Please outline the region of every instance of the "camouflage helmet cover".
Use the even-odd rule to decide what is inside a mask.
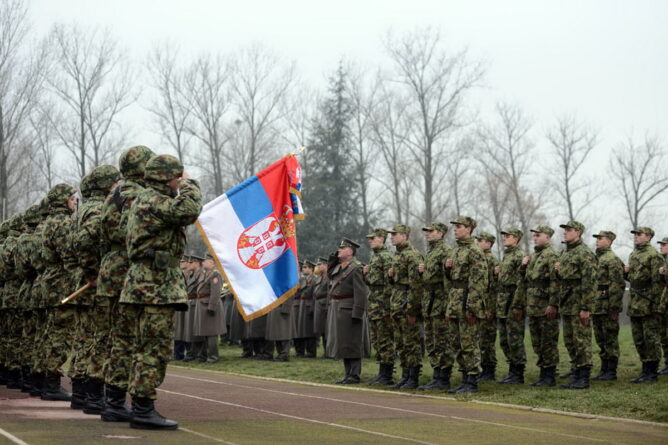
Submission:
[[[135,146],[128,149],[122,153],[119,159],[119,169],[124,178],[140,178],[144,177],[145,168],[146,164],[151,157],[155,156],[155,154],[152,150],[145,146]]]
[[[144,177],[146,180],[150,180],[158,182],[168,182],[174,179],[182,176],[184,169],[183,165],[176,157],[169,155],[159,155],[153,157],[146,163]]]
[[[88,176],[91,190],[108,191],[120,178],[120,172],[114,166],[108,165],[101,165],[92,170]],[[83,188],[82,193],[83,195]]]
[[[38,224],[42,219],[41,212],[41,208],[40,204],[34,204],[26,209],[24,213],[23,220],[25,224],[34,226]]]
[[[70,197],[76,193],[76,189],[72,186],[68,184],[64,183],[60,183],[55,186],[49,191],[47,195],[48,201],[50,208],[67,207],[67,202]]]

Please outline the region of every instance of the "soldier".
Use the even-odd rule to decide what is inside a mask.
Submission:
[[[551,244],[551,238],[555,231],[550,226],[540,225],[532,229],[534,245],[534,254],[523,258],[521,268],[521,279],[512,304],[514,320],[524,323],[524,315],[528,316],[531,339],[533,349],[538,358],[537,365],[540,369],[539,379],[530,385],[535,387],[556,385],[556,371],[559,360],[558,344],[559,334],[559,321],[556,316],[559,303],[559,287],[554,266],[558,259],[558,255]]]
[[[186,327],[187,311],[177,311],[175,315],[174,350],[172,360],[177,361],[181,361],[185,358],[186,346]],[[184,281],[187,283],[190,278],[189,259],[188,255],[183,255],[179,264]]]
[[[133,405],[130,426],[134,428],[167,429],[176,429],[178,424],[161,416],[155,409],[156,389],[164,379],[167,363],[171,355],[171,341],[174,328],[174,310],[185,310],[187,298],[185,286],[178,265],[185,246],[185,227],[195,222],[202,209],[201,195],[198,183],[187,176],[179,159],[168,155],[159,155],[151,158],[146,164],[144,177],[147,187],[137,196],[127,215],[127,245],[130,264],[120,299],[121,307],[127,318],[135,319],[135,341],[133,363],[129,389]]]
[[[455,227],[454,233],[457,245],[451,253],[451,257],[446,260],[445,267],[446,276],[451,280],[447,303],[446,316],[453,332],[454,348],[457,352],[457,360],[462,372],[462,384],[447,392],[457,394],[473,392],[477,392],[478,376],[481,370],[480,341],[480,321],[486,317],[485,302],[485,293],[488,287],[488,276],[487,261],[483,253],[473,241],[471,235],[477,224],[475,219],[465,216],[459,216],[456,220],[451,222]]]
[[[297,338],[304,345],[304,358],[316,358],[317,348],[317,340],[313,331],[314,325],[314,300],[313,295],[315,283],[315,278],[314,271],[315,265],[312,261],[304,261],[302,270],[304,275],[303,286],[299,292],[300,295],[297,328]]]
[[[129,265],[126,242],[127,228],[127,214],[132,204],[146,184],[144,180],[145,163],[155,154],[146,146],[135,146],[123,152],[119,159],[119,169],[123,178],[122,183],[107,196],[101,209],[101,252],[102,258],[97,280],[96,297],[109,299],[108,314],[110,329],[107,358],[104,364],[105,388],[105,406],[100,418],[104,421],[126,422],[130,420],[131,412],[125,401],[132,365],[135,326],[136,320],[129,314],[120,310],[119,303],[121,293]]]
[[[4,290],[4,282],[5,280],[3,274],[0,274],[0,384],[7,385],[11,377],[10,373],[3,360],[4,354],[7,348],[6,341],[9,322],[8,312],[4,309],[4,302],[2,297]],[[6,220],[0,223],[0,258],[1,256],[2,247],[9,230],[9,220]]]
[[[327,273],[327,259],[320,257],[316,265],[316,278],[314,282],[314,292],[313,292],[315,301],[314,306],[314,333],[316,337],[322,339],[323,349],[326,344],[326,327],[328,304],[329,279]],[[324,351],[322,356],[325,356]]]
[[[496,240],[495,236],[487,232],[480,232],[476,239],[478,246],[482,251],[487,261],[488,275],[488,287],[485,296],[486,319],[481,320],[480,333],[480,343],[482,371],[478,379],[479,382],[486,381],[494,381],[496,377],[495,371],[497,362],[496,355],[496,341],[497,333],[496,318],[497,278],[495,271],[500,262],[492,252],[492,248]]]
[[[664,286],[662,297],[664,308],[661,324],[661,343],[663,350],[664,361],[666,366],[657,373],[663,375],[668,375],[668,307],[666,307],[666,302],[668,298],[667,286]],[[660,252],[664,260],[664,263],[660,271],[663,276],[666,283],[668,286],[668,268],[666,267],[668,264],[668,237],[664,237],[661,241],[657,241],[660,245]]]
[[[211,255],[207,253],[206,258],[203,263],[203,267],[205,274],[203,279],[197,290],[197,305],[195,317],[194,336],[204,339],[204,346],[201,350],[200,357],[204,358],[204,362],[210,364],[215,363],[219,360],[218,341],[218,336],[226,334],[222,301],[220,297],[221,293],[223,280],[219,272],[215,267],[213,259]]]
[[[413,247],[409,240],[410,228],[402,224],[398,224],[388,231],[391,235],[391,241],[397,250],[388,273],[392,287],[390,305],[393,327],[395,350],[398,355],[402,369],[402,378],[391,388],[416,389],[418,385],[422,360],[422,353],[420,341],[420,326],[417,319],[421,314],[422,286],[418,268],[423,261],[421,254]]]
[[[452,249],[443,239],[449,228],[444,223],[434,222],[422,228],[428,245],[428,250],[424,263],[419,264],[418,268],[424,287],[421,307],[422,311],[421,317],[424,321],[425,347],[434,376],[430,382],[417,389],[424,390],[436,390],[449,389],[453,357],[451,345],[452,337],[448,331],[448,326],[445,320],[445,309],[447,293],[449,289],[449,284],[444,272],[445,261],[451,256]]]
[[[267,314],[266,335],[266,340],[275,344],[277,355],[273,360],[277,362],[289,362],[290,342],[292,338],[293,315],[291,298],[288,298],[277,307]]]
[[[577,221],[570,221],[559,226],[564,229],[563,237],[566,248],[561,254],[554,266],[560,283],[559,290],[559,308],[548,307],[546,314],[548,318],[554,317],[557,311],[561,313],[563,328],[563,337],[566,348],[570,355],[571,362],[575,368],[570,382],[561,385],[562,388],[579,390],[589,388],[589,381],[592,364],[592,327],[590,321],[590,316],[594,301],[597,285],[597,264],[595,254],[582,242],[582,235],[585,229],[584,225]]]
[[[185,311],[185,319],[184,336],[186,343],[186,353],[183,361],[188,362],[198,360],[203,346],[203,339],[194,335],[195,322],[195,318],[197,307],[197,290],[204,280],[205,273],[202,267],[203,257],[196,254],[188,254],[190,271],[189,280],[185,281],[187,294],[187,311]]]
[[[386,247],[387,230],[381,228],[377,228],[367,235],[368,244],[373,253],[369,264],[363,267],[365,281],[369,288],[368,309],[368,315],[370,331],[371,343],[376,353],[376,360],[379,364],[379,373],[367,384],[374,384],[393,385],[394,351],[390,304],[391,290],[387,273],[392,263],[392,255]]]
[[[650,242],[654,235],[654,231],[648,227],[639,227],[631,231],[634,236],[635,247],[629,258],[629,264],[625,265],[626,279],[630,282],[631,288],[628,310],[631,321],[633,339],[642,364],[642,370],[639,376],[630,382],[634,383],[648,383],[657,381],[659,363],[661,356],[661,337],[660,333],[661,319],[665,306],[661,300],[664,283],[660,270],[664,263],[663,259]]]
[[[300,274],[299,287],[292,300],[292,308],[291,306],[293,324],[292,329],[292,340],[295,350],[295,356],[302,359],[305,355],[305,344],[304,339],[300,338],[298,334],[300,317],[299,319],[299,310],[301,303],[301,295],[306,287],[306,276],[305,271],[307,263],[303,262],[300,265]]]
[[[601,368],[600,373],[592,380],[617,380],[617,368],[620,351],[618,339],[619,329],[619,315],[623,309],[623,297],[625,289],[624,272],[624,262],[612,251],[611,246],[616,237],[612,231],[602,231],[598,234],[593,235],[596,239],[596,254],[598,261],[598,284],[595,301],[592,310],[594,335],[600,350]]]
[[[355,242],[344,237],[336,253],[331,255],[329,261],[329,276],[331,284],[329,295],[332,302],[331,310],[334,315],[334,336],[328,339],[335,359],[344,359],[345,377],[335,383],[339,384],[359,384],[362,367],[362,359],[365,347],[365,323],[369,289],[365,283],[361,264],[355,257],[356,250],[361,246]]]
[[[512,303],[520,278],[520,267],[524,256],[519,246],[519,242],[523,236],[523,232],[516,228],[511,228],[501,232],[503,236],[504,252],[503,260],[496,270],[498,277],[498,292],[496,313],[501,347],[509,364],[509,374],[497,383],[506,384],[519,384],[524,383],[524,373],[526,361],[526,355],[524,344],[525,323],[524,318],[517,320],[510,311]]]

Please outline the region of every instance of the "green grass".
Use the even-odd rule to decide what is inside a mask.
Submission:
[[[532,388],[526,385],[504,385],[488,382],[479,384],[479,392],[473,395],[456,396],[462,400],[473,399],[592,414],[664,422],[668,422],[668,377],[661,376],[657,384],[632,384],[627,382],[639,373],[640,365],[632,340],[629,326],[624,326],[620,332],[621,353],[617,382],[592,382],[590,390],[578,391],[566,390],[558,387],[550,388]],[[219,363],[208,365],[196,363],[178,364],[184,366],[263,376],[323,383],[332,383],[342,377],[343,369],[342,362],[328,359],[297,359],[292,357],[290,362],[280,363],[238,358],[242,349],[238,347],[224,347],[220,348],[221,358]],[[525,340],[528,359],[525,381],[529,383],[537,379],[536,357],[531,349],[528,329]],[[362,381],[369,381],[378,370],[376,363],[370,359],[365,359],[363,365]],[[504,376],[507,371],[503,354],[497,346],[497,378]],[[568,355],[560,340],[561,372],[568,368]],[[421,384],[431,380],[431,369],[425,359]],[[594,376],[599,370],[598,348],[594,345]],[[453,375],[452,386],[459,385],[459,375]],[[444,392],[427,392],[431,394],[444,394]],[[322,355],[322,345],[318,352]]]

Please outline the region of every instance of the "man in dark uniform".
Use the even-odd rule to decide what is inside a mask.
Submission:
[[[314,335],[316,336],[316,340],[321,337],[323,342],[323,350],[325,349],[326,341],[326,329],[327,311],[329,302],[328,298],[329,284],[329,280],[327,274],[327,259],[320,257],[316,265],[316,274],[317,276],[314,282]]]
[[[300,290],[300,302],[298,314],[297,333],[297,339],[301,340],[303,344],[305,358],[315,358],[317,349],[317,340],[313,331],[314,325],[314,302],[313,293],[315,285],[315,277],[314,272],[315,264],[307,259],[302,268],[304,275],[303,286]]]

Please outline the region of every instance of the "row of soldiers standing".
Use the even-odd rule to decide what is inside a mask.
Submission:
[[[84,202],[79,208],[75,188],[68,184],[57,184],[40,203],[13,217],[0,226],[0,278],[1,374],[3,383],[47,400],[70,401],[71,408],[102,417],[103,421],[130,422],[131,427],[175,429],[178,423],[163,418],[155,410],[156,388],[162,383],[170,356],[175,311],[186,308],[186,294],[178,263],[185,246],[185,227],[195,221],[201,210],[201,196],[198,184],[184,173],[180,160],[168,155],[155,155],[148,147],[138,146],[127,150],[121,155],[118,169],[110,165],[98,166],[81,180],[80,187]],[[72,379],[72,393],[65,391],[59,383],[64,374]],[[65,302],[63,298],[78,289],[79,297]],[[126,392],[132,396],[132,409],[125,404]]]

